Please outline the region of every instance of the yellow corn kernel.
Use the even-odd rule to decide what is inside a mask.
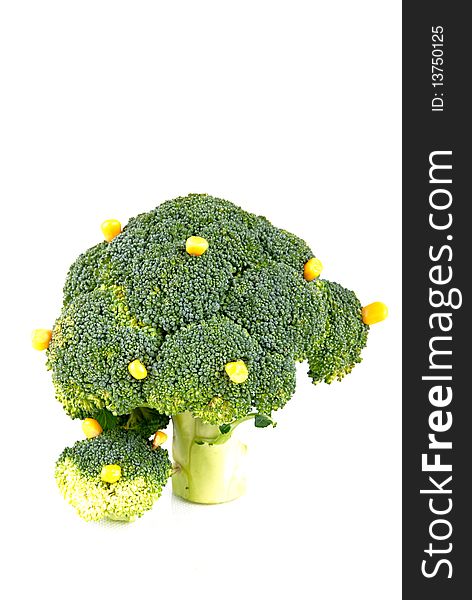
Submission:
[[[248,376],[248,370],[246,364],[241,360],[236,361],[225,364],[225,370],[231,381],[238,384],[243,383],[247,380]]]
[[[86,418],[82,423],[82,428],[83,432],[87,438],[92,438],[97,436],[101,434],[103,430],[101,426],[98,421],[92,418]]]
[[[196,236],[190,236],[186,241],[186,249],[187,253],[193,256],[201,256],[207,250],[209,245],[207,240],[204,238]]]
[[[41,351],[47,349],[50,343],[52,336],[52,331],[45,329],[37,329],[32,332],[32,345],[35,350]]]
[[[114,464],[108,465],[103,465],[100,476],[102,481],[109,483],[114,483],[118,481],[121,477],[121,466]]]
[[[122,231],[121,224],[118,220],[114,219],[110,219],[104,221],[101,225],[101,229],[105,239],[108,242],[110,242]]]
[[[147,375],[147,370],[144,364],[137,359],[128,364],[128,368],[129,372],[135,379],[139,380],[144,379]]]
[[[323,265],[321,261],[317,258],[313,257],[306,262],[304,266],[304,277],[306,281],[311,281],[318,277],[321,273],[323,269]]]
[[[168,437],[166,433],[162,431],[157,431],[154,435],[153,439],[152,444],[153,449],[155,449],[164,443],[165,443]]]
[[[380,322],[387,318],[388,314],[388,307],[384,303],[380,302],[375,302],[362,307],[362,319],[365,324],[370,325]]]

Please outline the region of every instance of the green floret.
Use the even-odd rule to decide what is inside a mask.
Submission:
[[[219,312],[235,273],[256,263],[264,257],[265,253],[257,234],[258,219],[225,201],[202,195],[191,195],[186,198],[180,198],[164,203],[155,210],[132,219],[121,234],[110,247],[111,275],[117,283],[127,289],[127,299],[131,310],[143,323],[161,327],[169,333],[192,322],[204,320]],[[185,241],[194,234],[209,240],[209,249],[202,257],[189,256],[185,249]]]
[[[272,260],[245,272],[235,280],[223,310],[224,314],[248,330],[261,346],[269,352],[276,352],[288,355],[296,360],[304,360],[306,356],[306,349],[313,344],[313,340],[323,335],[326,325],[327,314],[320,289],[305,281],[298,271],[284,263],[278,263]]]
[[[219,256],[213,256],[214,251],[210,250],[201,257],[191,256],[185,252],[185,238],[180,243],[172,256],[163,256],[153,259],[149,256],[150,252],[136,257],[130,263],[128,271],[122,270],[116,279],[127,289],[127,300],[131,311],[145,324],[163,329],[167,332],[173,332],[190,323],[207,319],[218,312],[220,308],[220,301],[229,287],[232,275],[230,263]]]
[[[295,392],[296,382],[295,360],[291,354],[285,355],[274,353],[263,354],[258,365],[258,375],[255,387],[255,399],[253,403],[258,413],[270,416],[272,412],[281,408],[289,401]]]
[[[189,411],[207,423],[218,425],[236,420],[258,411],[268,415],[285,404],[294,393],[295,385],[295,370],[293,356],[265,352],[246,330],[226,317],[214,317],[208,321],[191,325],[168,337],[161,348],[153,377],[144,386],[150,404],[161,413],[172,415],[180,412]],[[248,379],[242,384],[233,383],[225,371],[225,364],[240,360],[244,362],[248,370]]]
[[[149,399],[149,404],[161,412],[170,415],[188,410],[205,421],[215,424],[227,422],[245,415],[250,411],[253,396],[252,391],[257,384],[258,371],[259,347],[246,330],[225,317],[214,317],[208,321],[192,324],[167,337],[161,347],[153,378],[143,384]],[[245,361],[250,376],[244,384],[234,384],[225,372],[225,364],[239,360]]]
[[[108,245],[105,241],[82,253],[71,266],[68,272],[63,292],[64,302],[65,305],[81,294],[93,291],[96,288],[103,284],[106,278],[107,252]]]
[[[361,304],[354,293],[333,282],[321,281],[316,284],[322,293],[328,313],[327,325],[324,337],[308,352],[309,374],[315,384],[322,381],[329,383],[335,380],[340,380],[347,374],[351,372],[355,365],[361,361],[360,353],[366,344],[369,327],[363,323],[361,313]]]
[[[54,326],[52,340],[48,350],[48,366],[53,369],[53,380],[57,396],[67,413],[74,418],[93,417],[95,412],[105,408],[117,414],[126,414],[136,407],[147,403],[142,388],[142,382],[133,378],[128,371],[128,364],[137,358],[146,365],[154,360],[163,339],[161,332],[153,328],[141,326],[130,314],[119,289],[106,289],[98,288],[91,292],[80,295],[66,307]]]
[[[63,451],[56,464],[55,477],[60,490],[64,497],[76,510],[81,517],[88,521],[96,521],[106,518],[117,520],[130,521],[141,516],[151,508],[160,495],[171,473],[171,466],[167,451],[161,448],[153,450],[150,443],[134,432],[126,432],[120,429],[113,429],[102,433],[97,437],[77,442]],[[115,483],[105,483],[100,476],[102,468],[107,465],[119,465],[121,469],[121,478]]]
[[[303,271],[303,267],[309,258],[315,256],[308,245],[301,239],[295,235],[287,231],[275,227],[264,217],[258,217],[258,228],[259,238],[264,249],[273,260],[284,263],[299,271]]]

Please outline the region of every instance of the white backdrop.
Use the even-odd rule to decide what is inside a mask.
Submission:
[[[400,598],[400,426],[401,422],[400,307],[401,286],[400,181],[400,2],[301,1],[25,2],[19,0],[0,4],[0,138],[2,358],[2,543],[4,547],[2,597],[127,598],[143,594],[158,598],[251,597],[386,600]],[[277,429],[255,430],[247,423],[252,470],[248,496],[230,504],[211,507],[187,504],[172,498],[169,487],[152,512],[130,526],[83,523],[58,494],[53,477],[53,463],[63,447],[82,437],[80,423],[68,419],[55,399],[44,355],[30,349],[30,331],[37,327],[50,327],[59,311],[65,271],[78,254],[101,239],[100,224],[105,218],[127,219],[169,198],[201,191],[232,201],[305,238],[325,264],[324,276],[356,291],[362,303],[382,300],[390,306],[390,319],[372,328],[362,364],[340,384],[312,386],[301,364],[296,396],[277,416]]]

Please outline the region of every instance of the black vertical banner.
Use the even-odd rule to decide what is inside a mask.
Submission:
[[[472,329],[470,315],[470,279],[472,275],[472,220],[467,219],[472,203],[471,107],[472,29],[465,12],[471,8],[467,2],[429,1],[403,2],[403,434],[403,595],[405,599],[451,600],[472,597],[472,396],[469,381],[472,376]]]

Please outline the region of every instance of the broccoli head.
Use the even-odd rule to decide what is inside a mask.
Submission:
[[[153,450],[151,443],[137,433],[119,428],[103,431],[99,436],[77,442],[63,451],[56,464],[55,475],[58,486],[64,497],[76,510],[81,517],[89,521],[96,521],[106,518],[130,522],[152,508],[154,502],[160,495],[171,473],[171,466],[167,451],[159,447]]]
[[[64,307],[54,326],[48,350],[48,366],[52,372],[57,397],[72,418],[92,417],[104,408],[115,415],[130,415],[137,407],[151,408],[166,416],[188,411],[210,424],[227,423],[253,413],[269,414],[285,404],[295,390],[295,362],[307,360],[314,383],[339,379],[354,367],[366,342],[368,327],[362,320],[361,306],[354,293],[335,283],[306,276],[306,267],[315,255],[303,240],[224,200],[205,195],[192,194],[162,203],[154,210],[131,219],[121,233],[83,253],[70,268],[64,289]],[[193,239],[202,240],[199,247],[192,250]]]

